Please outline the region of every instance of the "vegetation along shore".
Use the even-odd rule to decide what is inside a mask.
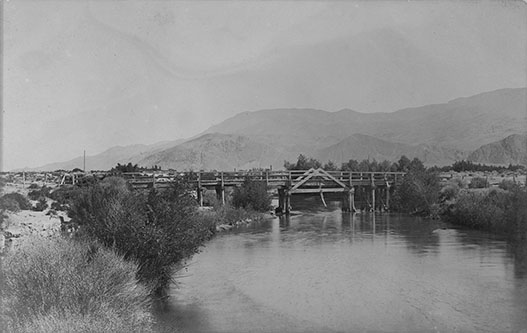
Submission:
[[[246,180],[242,185],[226,192],[225,204],[212,192],[204,193],[205,207],[200,207],[193,189],[185,179],[179,179],[163,189],[133,190],[128,182],[120,176],[117,167],[113,176],[73,185],[58,186],[54,179],[34,179],[23,186],[14,174],[3,174],[1,180],[2,194],[0,201],[2,230],[1,309],[0,318],[7,332],[123,331],[153,331],[152,302],[166,298],[175,272],[210,239],[219,231],[223,231],[264,218],[271,210],[271,199],[264,182]],[[508,235],[521,239],[527,239],[527,191],[525,185],[525,168],[520,166],[492,167],[461,161],[444,168],[426,168],[419,159],[410,160],[403,156],[396,162],[368,160],[346,162],[339,169],[332,161],[323,165],[315,159],[300,155],[295,163],[285,162],[285,168],[304,170],[321,167],[326,170],[371,171],[401,171],[406,173],[402,183],[394,189],[390,207],[393,211],[442,219],[446,222]]]

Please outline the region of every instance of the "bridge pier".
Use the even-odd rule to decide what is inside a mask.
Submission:
[[[278,190],[278,210],[280,213],[284,213],[285,209],[285,191],[284,189],[279,187]]]
[[[291,206],[291,194],[287,188],[285,191],[285,211],[286,215],[288,215],[290,214]]]
[[[386,210],[389,210],[390,206],[389,201],[390,203],[390,187],[391,187],[389,183],[387,181],[386,183]]]
[[[343,211],[352,212],[356,212],[355,203],[354,205],[355,197],[354,199],[355,195],[354,196],[355,191],[353,187],[348,191],[344,192],[343,191],[342,202],[342,209]]]
[[[287,214],[291,213],[290,212],[291,206],[290,202],[291,194],[287,188],[285,187],[280,187],[281,188],[278,188],[279,201],[278,199],[279,207],[278,205],[279,211],[279,212]]]
[[[216,193],[216,197],[222,204],[223,206],[225,203],[225,186],[221,185],[223,184],[217,184],[215,188]]]
[[[200,207],[203,207],[203,189],[202,187],[198,187],[197,190],[197,197],[199,204]]]

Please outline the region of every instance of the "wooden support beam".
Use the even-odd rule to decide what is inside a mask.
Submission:
[[[386,183],[386,210],[389,210],[390,208],[390,187],[391,187],[389,183],[387,181]]]
[[[285,212],[288,216],[290,213],[291,209],[291,205],[290,201],[291,197],[291,194],[286,188],[285,193]]]
[[[285,211],[285,189],[283,188],[278,188],[278,208],[280,213],[284,213]]]
[[[348,191],[348,189],[346,188],[321,188],[323,189],[317,188],[300,188],[293,191],[290,191],[291,194],[306,193],[320,193],[321,191],[325,193],[340,193]]]
[[[221,199],[222,205],[225,205],[225,189],[224,176],[222,171],[221,174]]]

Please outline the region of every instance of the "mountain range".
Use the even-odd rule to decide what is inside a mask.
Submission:
[[[331,160],[338,165],[351,159],[360,160],[364,159],[389,160],[394,161],[405,155],[410,158],[417,157],[429,165],[448,165],[457,160],[468,159],[475,162],[497,164],[527,164],[527,88],[514,88],[494,91],[457,99],[445,103],[408,108],[389,113],[363,113],[347,109],[334,112],[312,109],[274,109],[240,113],[187,140],[163,142],[151,145],[136,145],[121,147],[113,147],[100,154],[86,157],[87,169],[106,170],[119,163],[136,163],[142,166],[158,165],[164,169],[191,170],[212,169],[223,170],[265,168],[282,169],[284,160],[295,161],[300,153],[316,158],[322,162]],[[43,170],[82,168],[82,156],[69,161],[45,165],[34,169]]]

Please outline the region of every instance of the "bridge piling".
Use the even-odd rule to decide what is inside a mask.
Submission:
[[[285,211],[285,197],[284,188],[279,187],[278,190],[278,209],[280,213],[284,213]]]
[[[386,210],[389,210],[390,206],[390,187],[391,187],[389,183],[386,180]]]
[[[285,191],[285,211],[286,215],[289,215],[291,210],[291,205],[290,201],[291,197],[291,194],[287,188]]]
[[[372,172],[371,177],[371,188],[372,202],[372,206],[371,211],[374,212],[375,212],[376,206],[376,202],[375,197],[376,193],[376,189],[374,181],[374,175]]]

